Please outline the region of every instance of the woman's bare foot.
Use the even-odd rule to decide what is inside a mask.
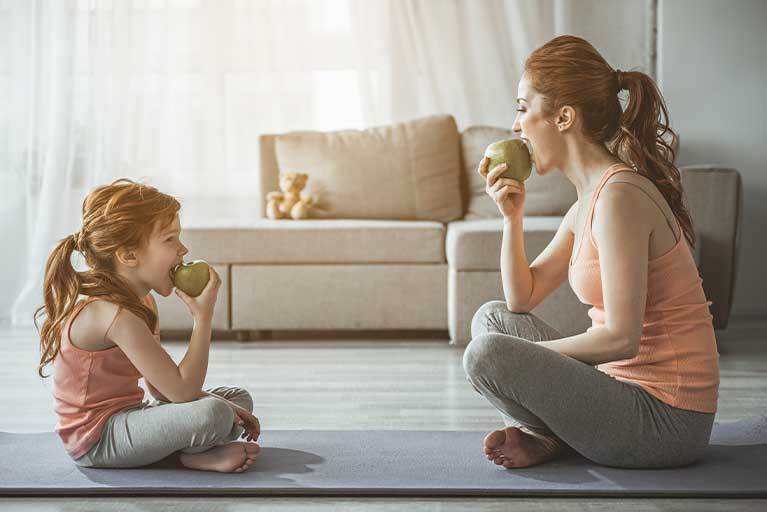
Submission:
[[[180,453],[180,462],[184,466],[192,469],[225,472],[241,472],[247,470],[249,466],[253,463],[260,449],[258,443],[248,442],[232,442],[227,444],[214,447],[204,452],[198,453]]]
[[[507,468],[519,468],[532,466],[552,460],[559,456],[562,450],[562,441],[555,436],[551,437],[540,437],[527,433],[516,427],[507,427],[507,428],[494,431],[487,435],[484,441],[485,453],[488,459],[498,465],[502,465]]]

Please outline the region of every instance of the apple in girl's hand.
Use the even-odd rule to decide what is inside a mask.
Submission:
[[[195,260],[190,262],[185,262],[176,266],[173,270],[173,279],[175,287],[179,289],[191,297],[198,297],[209,281],[210,273],[208,263],[203,260]]]
[[[523,183],[531,174],[532,163],[528,149],[525,143],[518,139],[508,139],[495,142],[489,145],[484,153],[490,160],[487,168],[488,172],[498,165],[506,163],[508,168],[499,176],[514,179]]]

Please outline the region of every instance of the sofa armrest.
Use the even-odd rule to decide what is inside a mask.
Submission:
[[[711,309],[714,329],[723,329],[727,327],[731,309],[738,264],[742,215],[742,180],[737,169],[719,167],[714,165],[691,165],[680,168],[682,183],[696,238],[696,246],[694,256],[703,284],[704,291],[708,300],[712,301]]]

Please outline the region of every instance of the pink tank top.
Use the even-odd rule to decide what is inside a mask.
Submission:
[[[689,246],[680,228],[680,238],[672,249],[648,262],[647,299],[639,352],[631,359],[610,362],[598,365],[597,369],[619,380],[637,384],[660,400],[674,407],[713,414],[717,408],[719,378],[718,353],[711,315],[708,307],[712,302],[706,300],[697,268]],[[593,324],[587,331],[605,324],[605,315],[598,252],[592,236],[591,227],[596,198],[610,177],[619,172],[635,172],[623,164],[617,164],[607,169],[592,195],[584,233],[571,261],[568,274],[570,286],[581,302],[593,306],[588,312]]]
[[[60,350],[53,362],[53,393],[58,421],[55,428],[63,442],[66,451],[75,460],[87,453],[98,441],[106,423],[110,416],[123,409],[141,406],[145,391],[137,383],[142,376],[118,346],[98,351],[83,350],[70,342],[70,331],[72,322],[87,304],[100,298],[90,297],[77,303],[62,330]],[[159,325],[154,334],[159,342]],[[149,296],[144,301],[151,307]]]

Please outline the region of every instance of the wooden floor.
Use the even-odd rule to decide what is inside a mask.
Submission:
[[[502,424],[495,411],[466,383],[461,363],[462,349],[448,346],[445,340],[432,339],[392,340],[308,340],[250,341],[213,341],[206,386],[235,385],[247,388],[254,396],[257,413],[265,429],[316,429],[491,430]],[[767,500],[607,499],[516,499],[250,498],[180,498],[46,499],[0,499],[0,509],[27,511],[132,510],[236,511],[260,509],[293,511],[384,510],[432,511],[553,510],[579,511],[584,510],[767,510]],[[50,378],[42,382],[37,375],[38,342],[34,330],[0,327],[2,358],[0,369],[0,431],[31,432],[52,431],[56,420],[52,407]],[[745,416],[767,414],[767,325],[749,325],[718,332],[721,374],[718,421],[731,421]],[[177,363],[187,347],[184,342],[162,341]]]

